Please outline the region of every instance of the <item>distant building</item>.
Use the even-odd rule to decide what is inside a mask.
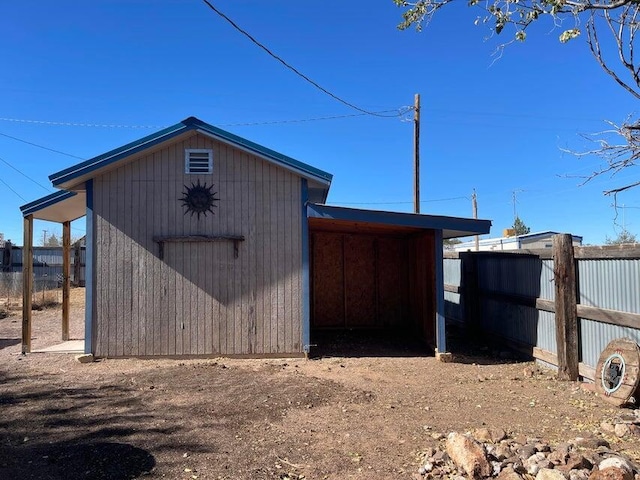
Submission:
[[[539,232],[516,236],[508,236],[496,238],[479,239],[479,251],[494,251],[509,250],[532,249],[548,249],[552,248],[552,237],[559,233],[552,231]],[[456,251],[475,251],[475,239],[454,245],[451,248]],[[573,235],[573,246],[582,246],[583,237],[579,236]]]

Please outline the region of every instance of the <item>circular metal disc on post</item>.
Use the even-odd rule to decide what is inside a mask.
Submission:
[[[620,338],[610,342],[600,355],[596,370],[596,391],[610,403],[619,406],[633,402],[632,397],[636,391],[640,382],[640,348],[635,341],[627,338]]]

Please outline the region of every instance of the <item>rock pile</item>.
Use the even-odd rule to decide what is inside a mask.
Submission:
[[[427,450],[418,473],[414,475],[416,480],[447,478],[454,480],[477,480],[490,477],[500,480],[639,480],[638,467],[628,458],[611,450],[607,441],[598,437],[579,437],[570,442],[562,443],[555,446],[536,438],[509,438],[503,430],[479,429],[472,433],[462,434],[454,432],[449,434],[443,448]]]
[[[621,438],[631,436],[640,436],[640,409],[635,409],[637,410],[625,411],[618,415],[610,421],[605,421],[601,423],[600,427],[603,432],[615,435]]]

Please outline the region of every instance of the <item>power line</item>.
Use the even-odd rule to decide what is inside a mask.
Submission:
[[[285,120],[281,120],[258,122],[238,123],[222,124],[218,125],[222,127],[239,126],[257,126],[262,125],[283,124],[300,123],[316,121],[329,120],[348,118],[370,115],[370,113],[359,113],[357,114],[350,114],[318,117],[303,119]],[[404,115],[404,114],[412,109],[412,107],[402,107],[398,109],[377,111],[372,113],[382,113],[397,112],[397,115],[393,115],[393,117]]]
[[[252,35],[242,28],[226,15],[218,9],[207,0],[202,1],[219,16],[229,23],[231,25],[239,32],[246,36],[249,40],[287,68],[324,93],[341,103],[365,114],[380,117],[384,117],[393,118],[401,115],[384,115],[363,109],[343,99],[332,93],[304,74],[291,65],[264,45],[255,39]]]
[[[27,200],[17,192],[7,183],[0,177],[0,182],[3,184],[11,191],[21,199],[25,202],[27,202]]]
[[[25,140],[6,134],[0,132],[0,136],[2,136],[33,146],[49,151],[70,157],[81,160],[85,160],[84,158],[71,154],[57,150],[47,147]]]
[[[0,121],[19,123],[34,124],[50,126],[63,126],[78,127],[101,128],[112,128],[123,129],[127,128],[136,129],[162,129],[167,127],[167,125],[140,125],[118,124],[91,123],[52,121],[14,118],[4,117],[0,117]],[[333,115],[298,119],[280,120],[216,124],[220,127],[241,126],[254,126],[280,124],[287,124],[329,120],[359,117],[368,115],[368,113],[357,113],[353,114]],[[390,117],[396,117],[404,115],[414,108],[410,106],[405,106],[395,109],[382,110],[373,112],[377,114],[396,113]]]
[[[332,205],[373,205],[412,204],[415,202],[411,201],[395,201],[363,202],[344,202],[336,201],[334,202],[327,202],[327,204]],[[421,200],[420,203],[430,203],[450,201],[461,200],[468,200],[468,197],[462,196],[460,197],[455,197],[439,199],[425,200]]]
[[[144,129],[161,129],[167,126],[153,125],[133,125],[111,124],[89,123],[70,122],[37,120],[0,117],[0,121],[4,121],[8,122],[34,124],[54,126],[92,127],[103,128],[121,128]]]
[[[48,188],[38,182],[34,179],[18,169],[14,166],[2,158],[0,156],[0,161],[2,162],[26,178],[42,188],[51,193],[51,189]]]

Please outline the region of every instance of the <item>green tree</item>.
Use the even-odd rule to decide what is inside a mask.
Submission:
[[[627,229],[622,229],[615,238],[612,239],[607,236],[605,240],[605,245],[617,245],[637,243],[636,235],[631,233]]]
[[[52,233],[51,235],[47,237],[45,242],[44,242],[43,246],[48,247],[60,247],[62,244],[60,240],[55,234],[56,233]]]
[[[516,216],[512,228],[515,232],[515,236],[524,235],[530,233],[530,228],[521,220],[519,216]]]
[[[448,239],[444,239],[443,241],[443,245],[446,250],[454,249],[455,245],[462,243],[460,239],[456,238],[452,238]]]
[[[640,101],[640,56],[633,56],[636,43],[636,34],[640,29],[640,0],[467,0],[468,5],[480,13],[475,22],[486,25],[492,33],[506,40],[498,46],[500,51],[509,44],[526,41],[531,25],[546,20],[550,27],[558,30],[558,42],[565,43],[585,34],[587,44],[595,60],[614,81],[636,99]],[[584,179],[584,183],[604,173],[614,174],[623,169],[640,163],[640,119],[636,116],[630,116],[619,124],[611,123],[610,133],[590,137],[596,148],[576,155],[597,155],[604,161],[603,166]],[[419,31],[434,18],[439,10],[450,4],[455,0],[393,0],[402,10],[402,21],[397,27],[404,30],[413,26]],[[615,197],[618,193],[640,185],[640,180],[603,192]]]

